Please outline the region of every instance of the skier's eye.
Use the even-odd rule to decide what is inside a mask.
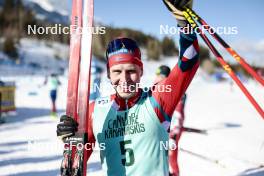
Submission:
[[[121,70],[113,70],[112,72],[116,74],[120,74],[121,72]]]
[[[136,73],[136,70],[133,69],[126,71],[131,74],[134,73]]]

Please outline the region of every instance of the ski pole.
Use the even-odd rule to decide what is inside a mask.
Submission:
[[[220,162],[220,160],[207,157],[207,156],[199,154],[183,148],[179,148],[179,150],[186,153],[201,159],[206,161],[211,162],[220,166],[224,168],[226,168],[226,166]]]
[[[187,127],[182,127],[182,130],[185,132],[189,132],[202,134],[207,135],[207,131],[203,129],[199,129]]]
[[[264,120],[264,112],[260,106],[259,105],[246,88],[238,78],[231,68],[223,58],[221,55],[214,46],[209,40],[205,34],[204,35],[198,26],[198,25],[190,15],[185,10],[183,13],[186,19],[194,29],[196,29],[199,34],[204,41],[215,56],[217,60],[222,66],[223,68],[230,76],[235,82],[244,94],[255,108]]]
[[[248,63],[229,45],[219,36],[213,28],[209,25],[194,11],[192,9],[186,8],[186,12],[190,15],[191,15],[193,19],[197,20],[199,24],[203,25],[204,28],[213,32],[209,32],[210,34],[211,35],[224,47],[237,62],[256,80],[263,86],[264,86],[264,81]]]

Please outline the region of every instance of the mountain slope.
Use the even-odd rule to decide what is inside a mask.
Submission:
[[[42,20],[44,20],[50,23],[61,23],[67,25],[69,24],[69,16],[70,12],[69,7],[70,5],[68,0],[59,0],[61,1],[55,0],[22,0],[22,2],[27,9],[31,9],[36,15],[36,18]],[[0,0],[0,7],[3,7],[5,0]]]

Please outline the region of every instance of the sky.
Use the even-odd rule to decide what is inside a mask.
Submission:
[[[264,26],[262,12],[264,8],[264,1],[262,0],[194,0],[193,9],[209,24],[214,27],[224,27],[228,28],[235,27],[237,31],[237,34],[229,35],[221,35],[226,41],[234,47],[234,49],[238,50],[249,57],[260,60],[260,59],[264,58],[264,31],[263,33]],[[160,34],[160,25],[166,26],[167,25],[172,28],[176,26],[176,21],[174,18],[164,5],[162,0],[135,0],[131,1],[117,0],[94,0],[94,7],[95,19],[105,24],[117,27],[128,27],[140,30],[148,34],[154,35],[161,40],[166,34]],[[174,39],[178,40],[178,35],[176,35]],[[248,53],[253,51],[253,54]]]
[[[159,36],[159,28],[162,23],[164,25],[175,26],[175,20],[167,9],[163,4],[162,0],[135,0],[131,1],[117,0],[107,1],[99,0],[95,0],[95,17],[105,23],[114,25],[115,26],[124,26],[142,30],[142,31]],[[238,37],[240,37],[254,40],[255,39],[264,38],[264,34],[262,30],[264,26],[262,18],[262,11],[264,7],[264,0],[198,0],[194,1],[193,9],[211,25],[214,26],[237,26],[238,30]]]

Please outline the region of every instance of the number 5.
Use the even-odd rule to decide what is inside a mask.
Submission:
[[[120,145],[121,155],[125,155],[125,158],[122,159],[122,165],[125,166],[129,166],[133,165],[135,160],[134,155],[134,153],[132,149],[130,148],[125,148],[125,145],[131,144],[132,143],[131,140],[127,140],[125,141],[120,141]],[[129,157],[128,161],[127,162],[126,156],[126,152],[128,153]]]

